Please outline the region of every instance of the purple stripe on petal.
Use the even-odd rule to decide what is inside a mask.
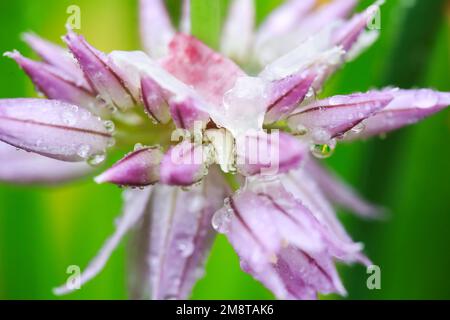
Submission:
[[[308,149],[307,145],[290,135],[282,132],[274,132],[270,134],[261,131],[241,136],[236,139],[237,165],[240,172],[245,175],[274,175],[288,171],[299,166],[301,162],[308,153]]]
[[[102,99],[111,106],[124,110],[131,108],[137,104],[132,94],[125,84],[123,79],[116,73],[105,55],[88,44],[82,36],[78,35],[71,31],[70,30],[64,38],[69,48],[78,61],[84,73],[92,86],[98,93]]]
[[[67,50],[32,33],[25,33],[23,36],[24,41],[48,64],[54,67],[71,79],[77,86],[82,87],[88,91],[92,91],[91,87],[88,83],[82,71],[76,61]]]
[[[124,198],[125,202],[122,216],[118,221],[114,234],[106,241],[96,257],[92,260],[80,276],[80,286],[88,282],[96,276],[105,266],[111,255],[125,235],[134,227],[145,213],[152,191],[151,187],[144,190],[128,190],[124,192]],[[53,290],[56,295],[64,295],[73,292],[75,289],[66,284]]]
[[[185,141],[169,149],[169,151],[165,154],[160,167],[160,182],[168,185],[185,186],[189,186],[201,180],[207,173],[206,169],[207,165],[205,162],[205,158],[207,155],[207,149],[201,145],[198,145]]]
[[[250,56],[250,52],[253,41],[255,21],[255,6],[253,0],[234,0],[231,5],[227,19],[225,23],[224,30],[221,42],[221,50],[225,55],[234,59],[242,63],[246,63]]]
[[[0,142],[0,181],[21,184],[55,184],[62,183],[88,175],[92,171],[92,167],[85,163],[69,163],[48,158],[37,154],[19,150],[12,146]]]
[[[292,114],[288,119],[288,123],[292,130],[302,130],[306,129],[310,130],[311,138],[318,143],[323,143],[332,138],[339,137],[357,125],[362,121],[382,109],[392,101],[393,95],[388,92],[369,92],[364,94],[354,94],[346,96],[336,96],[323,100],[315,102],[308,106],[306,106],[296,113]],[[315,131],[321,131],[320,137],[315,136]]]
[[[70,78],[69,78],[58,69],[46,64],[28,59],[17,52],[7,53],[5,55],[15,60],[31,79],[35,85],[47,98],[51,99],[60,100],[69,103],[74,104],[95,112],[98,101],[92,93],[76,83]]]
[[[188,191],[184,191],[179,188],[164,186],[157,186],[149,208],[151,216],[150,246],[148,271],[150,276],[150,298],[155,299],[188,299],[196,280],[203,276],[203,268],[215,235],[214,231],[211,225],[212,214],[223,205],[223,200],[228,192],[222,177],[218,174],[209,175],[204,182]]]
[[[82,161],[96,157],[104,156],[107,148],[112,142],[112,138],[101,119],[82,108],[55,100],[33,99],[5,99],[0,101],[0,140],[22,149],[40,154],[55,159],[72,162]]]
[[[371,117],[365,120],[361,131],[356,132],[352,132],[345,136],[346,140],[364,139],[376,135],[386,133],[417,122],[442,110],[450,105],[450,93],[434,91],[430,89],[408,90],[397,90],[386,90],[381,92],[390,92],[394,97],[391,103]]]
[[[163,154],[159,148],[154,148],[146,147],[133,152],[128,155],[94,180],[98,183],[106,183],[104,182],[113,183],[122,186],[129,186],[138,187],[151,185],[159,181],[159,166],[162,160]]]
[[[272,123],[282,119],[287,116],[304,100],[310,89],[316,77],[316,73],[311,71],[304,71],[306,72],[296,74],[281,80],[271,83],[269,97],[270,95],[270,101],[265,118],[265,123]]]
[[[169,108],[162,89],[156,82],[149,77],[142,77],[141,82],[142,98],[143,102],[146,112],[151,118],[160,123],[167,124],[171,119]]]
[[[197,124],[201,128],[209,121],[209,115],[205,112],[201,111],[197,106],[197,100],[192,98],[188,97],[182,100],[176,97],[169,100],[169,106],[170,114],[174,122],[178,128],[190,130],[194,129]]]
[[[152,58],[160,58],[166,55],[168,49],[168,45],[175,33],[163,0],[140,0],[140,30],[142,43],[145,50]]]

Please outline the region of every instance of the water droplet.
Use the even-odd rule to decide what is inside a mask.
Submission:
[[[184,258],[191,256],[195,249],[193,243],[189,242],[182,242],[178,244],[177,248],[183,257],[186,257]]]
[[[75,125],[76,123],[76,118],[73,112],[64,112],[62,116],[63,123],[66,125],[71,126]]]
[[[86,159],[88,158],[90,154],[91,148],[89,145],[82,145],[78,148],[77,153],[78,157],[79,155],[82,159]]]
[[[438,104],[439,100],[439,96],[436,93],[429,89],[420,89],[422,90],[418,90],[415,96],[415,101],[414,103],[415,107],[420,108],[430,108]]]
[[[143,149],[144,147],[144,145],[140,143],[136,143],[138,144],[135,144],[134,149],[134,151],[138,151]]]
[[[110,120],[107,120],[103,122],[104,126],[109,133],[113,133],[115,130],[115,126],[114,122]]]
[[[365,128],[365,124],[362,122],[360,122],[351,129],[351,132],[357,134],[362,132]]]
[[[87,159],[87,163],[91,166],[95,166],[94,167],[99,165],[103,163],[106,159],[106,154],[102,153],[98,154],[92,155]]]
[[[223,234],[228,232],[229,231],[229,227],[233,213],[232,209],[230,207],[229,203],[229,199],[227,198],[224,203],[225,203],[224,208],[223,208],[215,213],[212,220],[212,225],[214,229],[218,232]]]
[[[310,149],[312,154],[317,158],[322,159],[329,158],[334,152],[335,146],[334,148],[333,144],[312,144]]]
[[[308,128],[301,124],[299,124],[296,129],[296,132],[295,133],[299,135],[306,135],[308,132]]]

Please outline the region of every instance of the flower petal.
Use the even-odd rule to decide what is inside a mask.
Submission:
[[[250,132],[245,135],[239,136],[236,140],[237,164],[239,172],[245,175],[274,175],[285,172],[298,167],[308,153],[308,146],[299,140],[288,134],[281,132],[273,132],[269,135],[263,131],[257,132]]]
[[[235,63],[212,50],[194,37],[182,34],[177,34],[170,44],[169,55],[164,59],[163,64],[166,70],[183,82],[193,87],[209,102],[217,105],[221,105],[224,94],[233,87],[238,77],[245,74]]]
[[[0,181],[21,184],[50,184],[61,183],[82,177],[88,174],[92,171],[92,167],[84,163],[70,163],[56,160],[21,150],[17,150],[16,148],[4,143],[0,143]]]
[[[44,63],[38,62],[25,58],[18,52],[13,52],[11,53],[6,53],[5,55],[15,60],[31,79],[37,88],[48,98],[63,101],[83,107],[91,111],[95,111],[98,101],[94,95],[84,87],[79,85],[69,78],[58,69]]]
[[[107,182],[116,184],[122,186],[128,186],[139,187],[151,185],[159,181],[159,166],[162,160],[163,154],[159,148],[146,147],[141,149],[134,151],[118,162],[113,166],[94,180],[98,183],[103,183]]]
[[[39,99],[2,99],[0,103],[0,140],[16,147],[52,158],[65,161],[83,161],[95,156],[104,155],[107,147],[112,144],[112,137],[101,120],[86,110],[60,101]]]
[[[242,268],[264,284],[280,299],[288,299],[315,298],[318,292],[326,293],[337,292],[345,295],[345,290],[342,285],[335,269],[333,260],[336,254],[340,258],[344,258],[343,251],[349,254],[344,261],[351,261],[358,254],[361,247],[356,244],[349,245],[344,242],[335,242],[326,226],[318,221],[309,210],[284,189],[282,185],[276,181],[254,180],[247,183],[246,188],[240,191],[231,198],[227,205],[216,213],[213,219],[213,224],[218,231],[225,234],[241,259]],[[344,246],[333,247],[339,244]]]
[[[191,0],[183,0],[182,15],[180,23],[180,31],[186,34],[190,34],[191,32]]]
[[[317,75],[315,72],[309,70],[299,73],[271,83],[270,87],[270,96],[269,103],[265,117],[265,123],[272,123],[282,119],[290,114],[305,98],[310,91],[312,85]]]
[[[124,110],[131,108],[137,104],[132,94],[125,84],[123,79],[116,73],[105,55],[88,44],[83,37],[69,30],[68,34],[64,38],[69,48],[79,63],[84,73],[91,85],[98,93],[103,100],[110,106]]]
[[[215,235],[211,225],[211,219],[214,212],[223,205],[223,200],[228,191],[220,175],[211,175],[199,186],[195,187],[188,191],[184,191],[179,188],[164,186],[158,186],[152,199],[150,208],[151,218],[149,270],[150,277],[150,290],[152,299],[187,299],[195,283],[203,274],[204,264],[213,241]]]
[[[189,104],[189,107],[197,109],[196,114],[199,116],[198,121],[204,122],[205,118],[205,114],[213,113],[216,109],[209,104],[192,88],[176,78],[154,61],[142,52],[129,52],[115,51],[110,54],[109,58],[116,67],[127,71],[128,75],[127,79],[129,87],[140,88],[142,78],[149,78],[155,82],[162,90],[165,99],[170,105],[171,103],[176,105],[181,104]],[[191,117],[189,122],[195,122]]]
[[[82,87],[89,91],[93,90],[87,81],[82,71],[76,61],[67,50],[36,35],[32,33],[25,33],[23,36],[23,40],[48,64],[59,70],[74,82],[78,87]]]
[[[305,163],[305,167],[304,171],[307,171],[317,184],[317,186],[309,189],[315,189],[314,194],[319,194],[324,193],[328,199],[339,206],[348,209],[357,214],[363,217],[370,218],[377,218],[382,216],[384,210],[369,203],[360,196],[353,188],[338,177],[337,177],[335,173],[328,170],[325,167],[314,161],[310,160]],[[299,178],[297,172],[297,181],[304,184],[306,179],[303,173]],[[322,200],[322,203],[327,202]]]
[[[225,24],[221,44],[221,51],[227,56],[242,63],[247,62],[250,54],[251,46],[253,42],[253,34],[255,23],[255,6],[253,0],[234,0],[230,6],[230,10]]]
[[[160,167],[160,182],[168,185],[185,186],[189,186],[201,180],[207,173],[207,157],[209,157],[209,151],[208,147],[185,141],[169,149],[169,151],[165,154]]]
[[[417,122],[442,110],[450,105],[450,93],[434,91],[430,89],[408,90],[395,90],[386,90],[381,92],[390,92],[394,97],[393,101],[384,108],[371,117],[365,120],[361,131],[355,132],[351,132],[345,136],[345,140],[365,139],[375,135],[379,135]]]
[[[198,108],[198,101],[195,99],[190,97],[186,97],[182,99],[176,97],[169,99],[169,106],[170,114],[177,128],[191,130],[195,129],[198,124],[201,129],[209,120],[209,114],[203,111]]]
[[[342,136],[346,132],[358,125],[362,121],[382,109],[392,101],[393,95],[388,92],[370,92],[363,94],[354,94],[346,96],[336,96],[323,100],[315,102],[308,106],[306,106],[296,113],[292,114],[288,119],[288,123],[291,129],[295,131],[302,131],[306,128],[313,141],[319,143],[326,143],[331,139]]]
[[[296,0],[289,0],[271,13],[265,21],[261,25],[256,35],[256,42],[255,46],[257,55],[260,57],[259,62],[263,65],[273,61],[273,58],[278,56],[278,52],[275,56],[272,52],[259,52],[265,46],[268,41],[275,39],[281,35],[285,34],[290,31],[311,11],[316,3],[316,0],[304,0],[300,1]],[[270,46],[266,47],[270,49]]]
[[[141,38],[144,49],[151,57],[156,59],[165,56],[167,52],[169,42],[170,42],[175,32],[164,4],[164,0],[140,0],[140,20]]]
[[[125,200],[123,216],[119,220],[117,224],[115,233],[107,240],[98,254],[89,264],[80,276],[80,285],[83,285],[95,277],[103,269],[112,253],[126,234],[136,225],[145,212],[152,192],[152,188],[147,188],[144,190],[128,190],[124,192],[124,198]],[[75,289],[70,287],[68,283],[53,290],[56,295],[64,295],[73,292]]]
[[[168,105],[163,93],[162,89],[155,81],[148,77],[142,77],[141,82],[142,98],[145,109],[147,114],[153,119],[157,122],[165,124],[169,122],[171,118]]]

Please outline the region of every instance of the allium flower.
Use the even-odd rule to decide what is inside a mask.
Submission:
[[[450,94],[427,89],[405,90],[390,88],[318,100],[315,95],[327,78],[345,62],[353,58],[376,38],[377,31],[366,30],[367,23],[378,13],[380,2],[348,19],[356,0],[338,0],[319,6],[315,0],[290,0],[272,13],[255,33],[253,0],[232,0],[222,40],[222,55],[189,35],[189,1],[185,1],[180,34],[175,30],[161,0],[141,0],[141,32],[146,52],[114,52],[106,54],[94,48],[81,36],[69,30],[64,39],[70,52],[29,33],[23,39],[43,58],[41,62],[33,61],[16,52],[8,53],[30,77],[40,92],[50,99],[0,99],[0,159],[8,159],[8,166],[0,168],[0,179],[14,182],[59,182],[90,173],[92,165],[101,165],[110,149],[130,147],[130,153],[94,180],[99,183],[111,183],[130,188],[124,190],[124,209],[115,232],[82,274],[81,283],[87,282],[99,273],[124,235],[133,230],[132,269],[130,273],[131,298],[183,299],[188,297],[203,268],[216,231],[224,233],[240,257],[242,269],[260,281],[280,299],[313,299],[320,293],[346,293],[335,267],[335,262],[371,264],[362,252],[362,245],[353,241],[336,218],[333,203],[366,217],[376,216],[380,211],[357,196],[356,192],[333,175],[315,159],[330,156],[337,142],[366,138],[409,125],[450,105]],[[69,293],[72,287],[65,285],[55,290],[59,294]],[[231,179],[239,186],[234,194],[228,183]]]

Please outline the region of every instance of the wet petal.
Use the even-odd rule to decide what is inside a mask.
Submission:
[[[122,186],[128,186],[139,187],[151,185],[159,181],[159,168],[163,155],[162,151],[158,148],[145,147],[141,149],[134,151],[118,162],[113,166],[94,180],[98,183],[103,183],[107,182],[116,184]]]
[[[320,190],[316,189],[315,194],[324,193],[328,199],[337,205],[347,209],[363,217],[375,218],[381,216],[384,210],[381,208],[371,204],[362,198],[353,188],[338,177],[337,177],[335,173],[328,170],[325,167],[314,161],[311,160],[306,162],[305,169],[317,184],[317,186]],[[305,179],[304,174],[299,179],[297,176],[297,181],[304,183]]]
[[[208,122],[209,118],[209,114],[203,111],[198,108],[198,100],[190,97],[186,97],[182,99],[175,97],[169,100],[169,106],[170,114],[174,122],[178,128],[190,130],[196,129],[196,126],[200,127],[200,129]]]
[[[169,151],[165,154],[160,167],[160,182],[168,185],[185,186],[189,186],[201,180],[207,173],[207,160],[210,155],[208,147],[185,141],[169,149]]]
[[[136,102],[132,94],[125,84],[123,79],[116,73],[105,55],[88,44],[82,36],[78,35],[71,31],[70,30],[64,38],[69,48],[80,64],[81,68],[88,79],[91,85],[98,93],[101,98],[109,105],[114,108],[118,108],[122,110],[128,109],[136,105]]]
[[[148,77],[142,77],[141,82],[142,98],[143,102],[146,112],[151,118],[160,123],[167,124],[171,119],[168,105],[161,87],[154,81]]]
[[[450,105],[450,93],[434,91],[430,89],[410,90],[397,90],[387,90],[383,91],[394,95],[393,101],[383,109],[364,121],[363,125],[360,131],[356,132],[351,132],[345,136],[346,140],[364,139],[376,135],[386,133],[417,122],[442,110]]]
[[[88,83],[82,71],[76,61],[67,50],[36,35],[32,33],[25,33],[23,36],[24,41],[48,64],[54,67],[73,81],[77,86],[82,87],[88,91],[92,91],[91,87]]]
[[[145,212],[152,191],[151,187],[144,190],[128,190],[124,192],[124,197],[125,203],[122,217],[118,220],[115,232],[105,243],[95,258],[88,265],[81,275],[80,284],[83,285],[95,277],[105,266],[111,255],[125,235],[136,225]],[[70,293],[75,290],[66,284],[53,290],[56,295],[62,295]]]
[[[285,172],[298,167],[308,153],[308,146],[291,135],[281,132],[273,132],[270,134],[260,131],[258,132],[248,133],[247,135],[239,136],[236,140],[237,165],[239,172],[245,175],[274,175]]]
[[[86,110],[60,101],[39,99],[5,99],[0,101],[0,140],[22,149],[60,160],[77,162],[99,156],[104,157],[107,148],[112,142],[112,137],[101,120]]]
[[[215,112],[215,108],[209,104],[194,90],[189,86],[176,78],[163,68],[156,62],[142,52],[129,52],[115,51],[108,56],[115,66],[120,69],[127,70],[128,76],[127,80],[130,87],[136,88],[140,88],[141,78],[149,78],[155,82],[163,91],[165,100],[176,105],[181,103],[188,104],[190,108],[195,108],[199,117],[198,121],[204,121],[204,115]]]
[[[243,71],[233,62],[225,57],[214,51],[192,36],[181,34],[177,34],[170,44],[170,51],[168,56],[164,59],[163,64],[166,70],[183,82],[193,87],[197,91],[209,102],[217,105],[221,105],[224,94],[233,87],[238,77],[244,75]]]
[[[21,150],[4,143],[0,143],[0,181],[21,184],[53,184],[66,182],[87,175],[92,171],[92,167],[84,163],[70,163],[56,160]]]
[[[214,212],[223,204],[223,200],[228,192],[220,175],[210,175],[202,184],[187,191],[175,187],[161,186],[156,187],[149,209],[151,215],[150,230],[149,260],[148,268],[150,287],[150,298],[155,299],[187,299],[195,283],[203,274],[204,264],[208,254],[215,235],[211,225],[211,219]]]
[[[255,8],[253,0],[234,0],[231,5],[227,19],[225,23],[221,46],[221,51],[227,56],[242,63],[247,62],[250,54],[251,46],[253,42],[253,34],[255,23]]]
[[[147,53],[153,58],[160,58],[166,55],[169,43],[175,33],[175,32],[164,4],[164,0],[140,0],[140,20],[141,38],[143,46]]]
[[[284,79],[272,82],[269,86],[270,93],[269,104],[267,108],[267,112],[265,118],[265,123],[272,123],[282,119],[290,114],[305,98],[310,91],[312,85],[317,75],[315,72],[309,70],[284,78]]]
[[[388,92],[371,92],[363,94],[354,94],[346,96],[335,96],[330,98],[315,102],[308,106],[306,106],[299,111],[289,116],[288,121],[290,127],[293,131],[308,129],[313,141],[319,143],[326,143],[331,139],[342,136],[346,132],[358,125],[362,121],[382,109],[392,101],[393,95]]]
[[[38,62],[25,58],[18,52],[13,52],[11,53],[6,53],[5,55],[15,60],[31,79],[40,92],[50,99],[60,100],[83,107],[91,111],[95,111],[98,102],[94,95],[83,87],[79,85],[60,71],[60,70],[44,63]]]
[[[298,22],[303,20],[306,15],[311,11],[316,3],[316,0],[305,0],[301,1],[295,0],[289,0],[272,12],[262,24],[256,34],[256,49],[262,64],[263,65],[273,60],[273,54],[269,52],[267,56],[262,55],[264,52],[259,53],[259,51],[266,42],[286,33],[296,26]]]
[[[349,51],[352,47],[357,41],[359,37],[363,34],[366,28],[373,19],[375,15],[379,13],[381,1],[377,1],[375,4],[367,8],[363,13],[357,14],[351,19],[336,30],[334,37],[334,44],[342,46],[345,51]],[[378,30],[373,32],[378,33]]]

